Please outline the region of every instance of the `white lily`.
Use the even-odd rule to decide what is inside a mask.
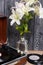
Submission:
[[[26,4],[27,5],[25,5],[29,12],[30,11],[34,11],[35,10],[32,6],[31,8],[28,1]]]
[[[27,7],[26,6],[25,4],[24,7],[21,8],[23,13],[25,14],[29,14],[27,13],[29,12]]]
[[[22,11],[26,14],[27,14],[27,16],[30,11],[34,11],[34,8],[30,7],[29,8],[26,4],[25,7],[22,7]]]
[[[34,8],[29,7],[29,3],[28,2],[25,4],[22,2],[18,3],[20,2],[16,2],[15,4],[16,10],[20,15],[21,13],[23,17],[24,14],[28,14],[28,12],[34,10]]]
[[[39,11],[39,18],[43,18],[43,10],[42,5],[39,1],[40,6]]]
[[[43,18],[43,8],[40,8],[39,11],[39,18]]]
[[[24,7],[24,3],[20,2],[15,2],[15,6],[16,8],[20,8]]]
[[[20,3],[16,2],[15,5],[17,13],[18,12],[19,12],[19,14],[25,15],[23,14],[28,13],[28,8],[23,4],[25,3]]]
[[[42,4],[38,1],[40,5],[40,8],[42,8]]]
[[[28,1],[29,5],[33,4],[35,0],[21,0],[22,2],[26,2],[27,3]]]
[[[21,10],[23,13],[29,15],[27,14],[31,11],[34,11],[34,8],[30,7],[27,2],[24,6],[24,7],[21,8]]]
[[[11,26],[16,22],[19,26],[20,24],[20,20],[22,17],[23,16],[18,14],[20,13],[18,13],[13,9],[12,8],[12,13],[9,18],[9,19],[13,19],[12,20],[10,24]]]
[[[17,8],[16,11],[21,17],[21,20],[24,15],[24,12],[19,8]]]
[[[28,3],[30,5],[31,5],[36,1],[34,0],[29,0]]]

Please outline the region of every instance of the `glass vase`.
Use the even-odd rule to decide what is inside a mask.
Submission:
[[[27,46],[28,40],[25,39],[25,37],[21,37],[19,41],[17,43],[17,51],[21,53],[22,54],[27,52],[28,50],[28,44]]]

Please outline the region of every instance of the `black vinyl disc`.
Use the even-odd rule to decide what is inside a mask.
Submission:
[[[28,54],[27,57],[27,61],[31,63],[32,64],[37,64],[37,61],[38,63],[41,59],[41,55],[39,54]]]

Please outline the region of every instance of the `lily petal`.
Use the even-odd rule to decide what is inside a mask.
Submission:
[[[14,19],[14,14],[11,14],[9,18],[10,19]]]
[[[23,0],[30,5],[32,5],[33,4],[35,0]]]
[[[40,8],[42,8],[42,3],[41,5],[40,1],[38,1],[40,5]]]
[[[20,21],[18,20],[15,22],[19,25],[20,25]]]
[[[19,17],[21,20],[24,15],[24,12],[19,8],[16,9],[16,10],[19,15]]]
[[[9,19],[12,19],[12,15],[11,16],[10,14]]]
[[[40,8],[39,11],[39,18],[43,18],[43,8]]]
[[[13,15],[14,13],[15,15],[15,11],[13,7],[11,11]]]
[[[30,7],[29,10],[30,11],[35,11],[35,9]]]
[[[10,23],[11,27],[15,22],[13,19]]]
[[[15,2],[15,6],[16,8],[20,8],[24,6],[24,4],[22,3]]]

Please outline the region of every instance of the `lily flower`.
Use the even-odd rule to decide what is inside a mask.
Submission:
[[[43,8],[40,8],[39,11],[39,18],[43,18]]]
[[[29,5],[31,5],[36,1],[34,0],[21,0],[22,2],[26,2],[27,3],[28,1]]]
[[[28,1],[26,4],[27,5],[25,5],[29,12],[30,11],[34,11],[34,8],[32,6],[31,8]]]
[[[21,16],[21,20],[24,15],[24,13],[21,8],[16,8],[16,12]]]
[[[24,3],[19,2],[21,3],[16,2],[15,5],[17,13],[18,12],[19,12],[19,14],[25,15],[23,14],[28,13],[28,9],[25,7]]]
[[[34,0],[28,0],[27,4],[28,3],[30,5],[31,5],[36,1]]]
[[[27,13],[34,10],[35,9],[31,7],[30,8],[28,3],[25,4],[21,2],[21,3],[16,2],[15,5],[17,13],[18,11],[20,15],[21,13],[23,17],[24,14],[29,14]]]
[[[20,24],[20,19],[22,18],[20,14],[19,16],[19,12],[18,14],[14,9],[12,9],[12,13],[9,18],[9,19],[13,19],[12,20],[10,24],[11,26],[16,22],[19,26]]]
[[[15,2],[15,8],[20,8],[24,7],[24,3],[20,2]]]

